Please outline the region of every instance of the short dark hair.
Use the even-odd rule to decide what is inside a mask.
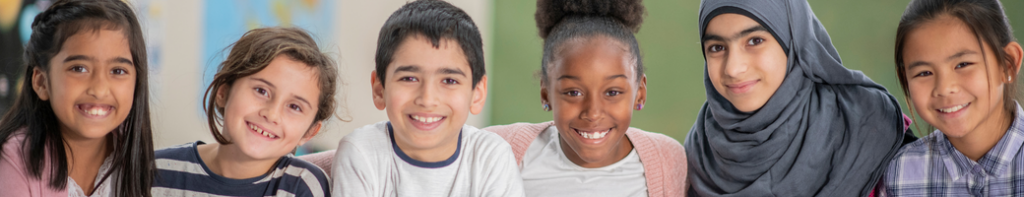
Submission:
[[[415,35],[422,35],[429,39],[435,48],[439,48],[441,38],[457,41],[462,49],[470,67],[472,76],[472,85],[475,86],[485,74],[485,66],[482,47],[482,39],[479,30],[469,15],[459,8],[440,0],[418,0],[406,4],[393,13],[387,20],[381,29],[379,34],[377,50],[375,58],[377,77],[383,85],[388,66],[393,60],[395,52],[401,43],[409,37]]]

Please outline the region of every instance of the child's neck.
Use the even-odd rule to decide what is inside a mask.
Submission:
[[[264,160],[259,160],[250,158],[240,151],[236,145],[223,145],[219,144],[210,144],[198,145],[197,150],[203,163],[214,173],[227,178],[236,179],[245,179],[257,177],[265,174],[270,171],[278,159]]]
[[[68,174],[78,185],[86,195],[91,195],[94,191],[95,178],[100,175],[100,168],[112,149],[108,138],[112,135],[108,134],[107,136],[97,139],[83,139],[68,135],[63,135],[65,143],[65,152],[67,156]]]
[[[442,142],[439,146],[428,148],[416,148],[403,142],[405,141],[395,138],[395,143],[401,151],[412,159],[423,162],[437,162],[444,161],[452,157],[458,148],[459,134],[456,134],[455,139],[449,139]]]
[[[966,135],[961,137],[947,137],[956,150],[960,152],[965,156],[974,161],[977,161],[991,150],[1002,138],[1012,124],[1013,116],[1009,111],[1001,110],[1002,111],[992,115],[982,122],[972,131]]]

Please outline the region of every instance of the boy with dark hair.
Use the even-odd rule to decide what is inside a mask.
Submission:
[[[524,196],[521,179],[510,147],[500,136],[465,124],[469,113],[478,114],[483,109],[487,92],[487,80],[484,69],[481,36],[476,26],[466,13],[451,4],[437,0],[419,0],[407,4],[392,14],[380,30],[376,60],[376,69],[371,75],[373,98],[376,107],[387,112],[389,120],[359,128],[340,141],[333,168],[334,182],[332,186],[334,196]]]

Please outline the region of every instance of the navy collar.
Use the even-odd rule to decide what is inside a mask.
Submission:
[[[393,149],[396,154],[404,161],[410,164],[418,167],[427,168],[439,168],[447,166],[455,162],[461,152],[462,132],[460,129],[457,145],[457,148],[453,155],[447,159],[442,161],[436,162],[425,162],[413,159],[406,154],[398,147],[395,141],[393,128],[390,122],[387,123],[387,128]]]

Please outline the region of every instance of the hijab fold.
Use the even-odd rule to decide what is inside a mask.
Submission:
[[[704,81],[707,100],[699,112],[698,117],[685,142],[689,165],[690,193],[702,196],[865,196],[877,183],[885,168],[900,146],[905,128],[897,100],[882,86],[874,82],[861,72],[845,68],[827,33],[805,0],[702,0],[700,10],[700,32],[702,36],[711,19],[721,14],[732,13],[750,17],[769,30],[782,46],[787,55],[787,73],[781,85],[762,108],[750,113],[739,111],[715,89],[708,75],[706,63]]]

